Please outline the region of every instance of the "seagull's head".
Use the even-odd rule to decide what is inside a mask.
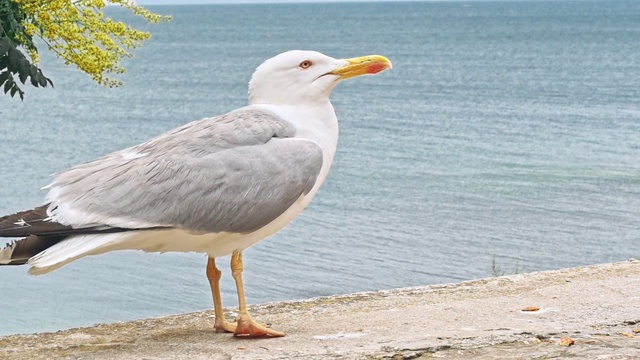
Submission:
[[[256,69],[249,83],[249,103],[254,104],[273,104],[277,105],[326,102],[333,88],[342,80],[362,75],[375,74],[392,67],[391,63],[387,58],[377,55],[372,55],[348,59],[336,59],[314,51],[291,50],[267,60]]]

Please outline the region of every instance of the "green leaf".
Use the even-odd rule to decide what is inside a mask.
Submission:
[[[39,68],[38,71],[38,79],[37,77],[38,82],[41,87],[46,87],[47,83],[47,78],[45,78],[41,70]]]
[[[12,77],[9,77],[6,81],[4,85],[4,93],[6,94],[14,85],[15,84]]]
[[[10,40],[6,37],[2,37],[1,39],[0,37],[0,55],[4,55],[6,53],[11,49],[14,48],[14,47]]]
[[[8,57],[6,56],[1,56],[0,54],[0,70],[3,70],[7,68],[8,66]]]
[[[10,72],[6,71],[0,73],[0,86],[2,86],[8,79],[10,75]]]
[[[9,60],[9,64],[8,68],[13,72],[16,73],[18,70],[20,61],[23,59],[27,59],[25,57],[20,50],[14,48],[9,50],[8,54]]]
[[[25,58],[23,58],[18,64],[18,72],[20,81],[24,84],[26,80],[29,75],[29,71],[31,66],[31,63]]]
[[[27,77],[28,79],[29,73],[28,71],[25,72],[19,71],[18,75],[20,80],[22,84],[25,84]]]
[[[24,100],[24,91],[21,90],[18,85],[14,82],[12,86],[11,85],[10,93],[11,97],[14,97],[17,92],[21,100]],[[5,93],[6,95],[6,92]]]
[[[38,87],[38,82],[36,79],[36,77],[38,73],[38,69],[37,67],[32,65],[30,68],[30,79],[31,83],[34,87]]]

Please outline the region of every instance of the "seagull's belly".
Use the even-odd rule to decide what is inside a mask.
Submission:
[[[283,228],[307,206],[317,189],[313,189],[309,194],[302,196],[286,211],[273,221],[256,231],[249,233],[232,233],[228,232],[199,234],[179,229],[140,231],[121,236],[121,238],[110,244],[109,248],[102,252],[117,250],[141,250],[149,252],[201,252],[213,257],[219,257],[228,255],[236,251],[244,250],[259,241],[272,235]]]

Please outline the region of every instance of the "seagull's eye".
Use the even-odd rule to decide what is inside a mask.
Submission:
[[[311,67],[313,64],[311,60],[303,60],[299,65],[299,67],[303,69],[307,69]]]

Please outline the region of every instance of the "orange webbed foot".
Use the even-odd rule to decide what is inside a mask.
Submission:
[[[255,338],[256,337],[280,337],[285,336],[285,333],[272,329],[265,324],[259,324],[249,316],[245,315],[240,315],[238,318],[237,324],[234,332],[234,336],[237,337]]]
[[[215,325],[214,326],[216,332],[219,333],[235,333],[237,326],[235,323],[227,322],[226,320],[222,320],[221,322],[216,321]]]

